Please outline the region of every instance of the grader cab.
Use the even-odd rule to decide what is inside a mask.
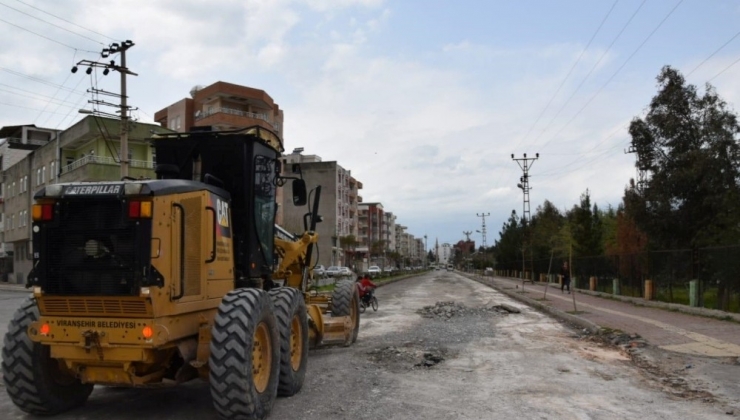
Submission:
[[[152,139],[157,153],[157,179],[48,185],[36,193],[33,214],[34,268],[28,279],[34,293],[17,311],[6,334],[2,356],[2,372],[8,394],[19,409],[34,414],[56,414],[84,404],[96,384],[133,387],[158,387],[178,384],[199,377],[209,382],[215,409],[222,418],[265,418],[277,395],[291,396],[300,390],[304,380],[309,345],[352,344],[359,330],[359,299],[353,283],[339,283],[331,296],[307,292],[321,187],[306,215],[306,232],[288,238],[275,236],[276,190],[289,179],[281,175],[279,158],[283,148],[278,136],[258,126],[237,132],[199,132],[166,134]],[[303,180],[293,175],[294,204],[306,205],[306,189]]]

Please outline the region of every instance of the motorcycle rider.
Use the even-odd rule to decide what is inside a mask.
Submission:
[[[378,286],[371,281],[369,274],[365,273],[362,277],[358,278],[357,282],[359,283],[358,286],[360,297],[360,299],[367,301],[372,295],[372,291]]]

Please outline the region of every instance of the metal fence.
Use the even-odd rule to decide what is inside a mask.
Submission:
[[[588,289],[591,276],[596,278],[596,290],[607,293],[613,293],[613,280],[618,278],[621,296],[644,297],[646,280],[652,280],[655,288],[655,300],[688,305],[690,301],[690,282],[697,279],[698,295],[697,304],[702,307],[740,313],[740,245],[695,249],[665,250],[626,255],[610,255],[575,258],[572,261],[571,273],[576,283],[576,287]],[[536,279],[547,273],[550,262],[550,258],[525,262],[527,270]],[[522,260],[496,264],[498,270],[517,270],[519,277],[522,267]],[[552,260],[551,273],[559,275],[564,258],[560,257]]]

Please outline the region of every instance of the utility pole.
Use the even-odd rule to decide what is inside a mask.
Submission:
[[[640,192],[644,191],[647,181],[648,173],[647,175],[648,168],[648,164],[644,161],[648,160],[638,152],[637,148],[633,142],[629,147],[629,148],[625,150],[625,154],[637,154],[636,164],[635,164],[637,171],[637,176],[636,189]]]
[[[115,60],[111,60],[108,64],[87,60],[81,60],[78,64],[71,69],[72,73],[76,73],[78,69],[77,66],[85,65],[89,68],[85,71],[88,75],[92,73],[92,68],[104,68],[103,75],[107,75],[110,70],[119,71],[121,79],[120,86],[121,90],[120,94],[114,94],[96,89],[92,89],[94,93],[102,93],[120,98],[120,105],[118,105],[121,123],[120,134],[120,154],[119,158],[121,167],[121,177],[127,177],[129,173],[128,133],[129,135],[128,123],[129,119],[128,112],[131,109],[127,102],[127,81],[126,79],[128,75],[139,76],[126,67],[126,51],[130,48],[135,45],[131,40],[127,40],[120,43],[113,43],[102,50],[101,57],[106,58],[114,54],[120,54],[121,64],[116,66]],[[97,105],[117,106],[117,105],[94,99],[87,102]],[[103,112],[93,112],[85,110],[80,110],[81,113],[86,113],[95,115],[114,116]]]
[[[464,259],[464,262],[467,262],[465,268],[469,270],[470,266],[470,263],[466,261],[470,259],[465,255],[469,253],[470,236],[472,233],[472,231],[463,231],[463,233],[466,237],[466,241],[464,245],[462,250]]]
[[[428,257],[427,238],[427,234],[425,234],[424,237],[424,256],[423,256],[424,266],[425,270],[428,266],[429,261]]]
[[[482,226],[481,231],[475,231],[481,233],[482,237],[481,247],[482,246],[483,247],[483,251],[484,259],[487,263],[487,240],[486,236],[487,232],[486,227],[485,217],[490,216],[490,212],[488,213],[476,213],[476,216],[482,218]]]
[[[523,172],[523,174],[520,178],[520,183],[516,184],[518,188],[522,189],[523,193],[523,207],[522,222],[524,233],[522,248],[523,265],[522,272],[522,281],[524,282],[526,267],[526,250],[530,243],[530,235],[528,223],[530,222],[530,200],[529,193],[532,188],[529,185],[529,171],[533,164],[533,162],[539,158],[539,154],[538,152],[534,158],[527,158],[527,154],[525,152],[522,158],[515,158],[515,154],[511,154],[511,158],[519,165]]]
[[[490,216],[490,213],[476,213],[477,217],[481,217],[482,219],[482,229],[480,232],[482,235],[482,242],[481,246],[485,249],[487,247],[486,230],[486,226],[485,217]]]

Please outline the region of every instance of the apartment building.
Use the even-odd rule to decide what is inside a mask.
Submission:
[[[10,143],[10,147],[22,147],[29,152],[11,166],[5,167],[3,173],[3,190],[7,192],[4,202],[3,218],[9,222],[3,226],[3,242],[14,248],[12,282],[24,283],[32,264],[31,222],[30,215],[34,192],[47,185],[60,182],[120,180],[120,120],[93,116],[87,116],[67,129],[31,143]],[[170,131],[158,125],[139,123],[130,123],[128,144],[129,176],[137,178],[154,178],[155,153],[148,140],[153,133]]]
[[[13,246],[13,242],[6,241],[6,228],[11,235],[18,225],[22,223],[23,217],[26,217],[25,226],[29,223],[27,214],[19,208],[15,197],[28,191],[29,176],[21,177],[7,176],[5,169],[13,167],[27,156],[35,149],[55,139],[59,130],[47,128],[42,128],[30,125],[7,126],[0,128],[0,176],[2,180],[0,184],[0,226],[0,280],[15,283],[20,282],[13,273],[16,260],[27,261],[27,250],[21,247],[16,251]]]
[[[388,251],[396,251],[396,224],[397,216],[391,212],[384,213],[385,221],[385,230],[384,234],[385,248]]]
[[[197,86],[190,91],[191,98],[184,98],[156,112],[154,118],[157,123],[174,131],[183,132],[189,131],[193,127],[211,126],[216,130],[232,130],[259,125],[276,133],[283,139],[283,112],[270,96],[262,90],[220,81],[205,87]]]
[[[351,171],[342,167],[335,161],[322,162],[319,156],[301,154],[302,149],[296,149],[293,153],[284,157],[285,167],[288,171],[292,163],[299,163],[309,191],[322,186],[319,209],[319,213],[324,220],[316,226],[319,237],[318,253],[313,254],[317,263],[327,266],[335,265],[342,266],[354,265],[353,256],[356,250],[342,245],[342,238],[353,237],[358,238],[358,204],[363,200],[358,191],[364,186],[352,176]],[[309,211],[307,207],[294,207],[291,201],[292,195],[291,183],[284,185],[284,197],[280,204],[282,211],[282,220],[278,221],[281,226],[292,232],[298,233],[303,231],[303,215]]]

